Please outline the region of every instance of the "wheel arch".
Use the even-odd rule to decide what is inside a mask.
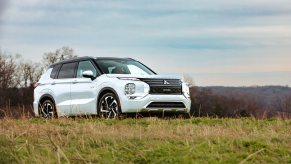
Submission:
[[[109,87],[106,87],[102,88],[99,92],[99,93],[97,97],[97,103],[98,103],[102,96],[105,94],[109,92],[114,93],[117,97],[119,100],[119,97],[117,93],[113,88]]]
[[[105,87],[101,89],[97,97],[97,108],[98,106],[98,105],[100,101],[100,100],[104,94],[108,93],[112,92],[111,93],[115,94],[119,102],[119,103],[121,107],[120,99],[118,94],[113,88],[109,87]]]
[[[57,111],[56,106],[56,104],[54,99],[52,95],[48,94],[45,94],[41,96],[38,103],[38,112],[40,112],[39,109],[40,106],[44,101],[49,99],[50,100],[54,103],[55,108]]]
[[[53,97],[54,96],[52,96],[49,94],[45,94],[41,96],[39,100],[39,104],[46,100],[47,99],[48,99],[52,100],[55,105],[55,101]]]

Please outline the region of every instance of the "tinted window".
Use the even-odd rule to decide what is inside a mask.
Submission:
[[[96,77],[96,70],[92,63],[89,61],[83,61],[79,62],[77,73],[77,78],[81,78],[83,77],[82,74],[85,70],[86,71],[91,70],[93,73],[94,77]]]
[[[59,63],[58,65],[56,65],[54,66],[52,71],[50,77],[51,78],[55,79],[59,70],[61,66]]]
[[[59,72],[58,77],[59,79],[68,78],[74,78],[75,72],[75,68],[77,63],[76,62],[74,63],[69,63],[63,64]]]

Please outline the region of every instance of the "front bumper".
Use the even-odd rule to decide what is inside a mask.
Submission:
[[[186,97],[182,94],[183,95],[152,95],[150,94],[138,100],[132,99],[127,98],[129,97],[124,96],[120,97],[121,108],[123,113],[128,113],[147,112],[176,112],[178,113],[183,112],[188,113],[190,110],[191,105],[191,101],[190,98]],[[147,107],[154,102],[173,102],[182,103],[186,106],[184,107]]]

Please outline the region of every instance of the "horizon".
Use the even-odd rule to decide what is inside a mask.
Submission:
[[[25,60],[39,61],[44,53],[53,51],[64,46],[72,47],[78,56],[130,57],[140,61],[160,74],[184,74],[189,75],[197,86],[249,87],[254,86],[291,86],[291,1],[285,0],[274,1],[268,0],[264,1],[260,0],[252,1],[234,2],[229,0],[217,1],[192,1],[188,0],[180,1],[176,0],[168,1],[159,0],[152,3],[145,1],[98,1],[88,0],[84,1],[66,0],[60,2],[56,0],[26,0],[22,1],[12,0],[0,1],[0,49],[11,54],[21,54]]]

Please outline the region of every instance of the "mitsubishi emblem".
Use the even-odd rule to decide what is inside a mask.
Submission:
[[[168,81],[164,80],[164,85],[169,85],[170,83]]]

